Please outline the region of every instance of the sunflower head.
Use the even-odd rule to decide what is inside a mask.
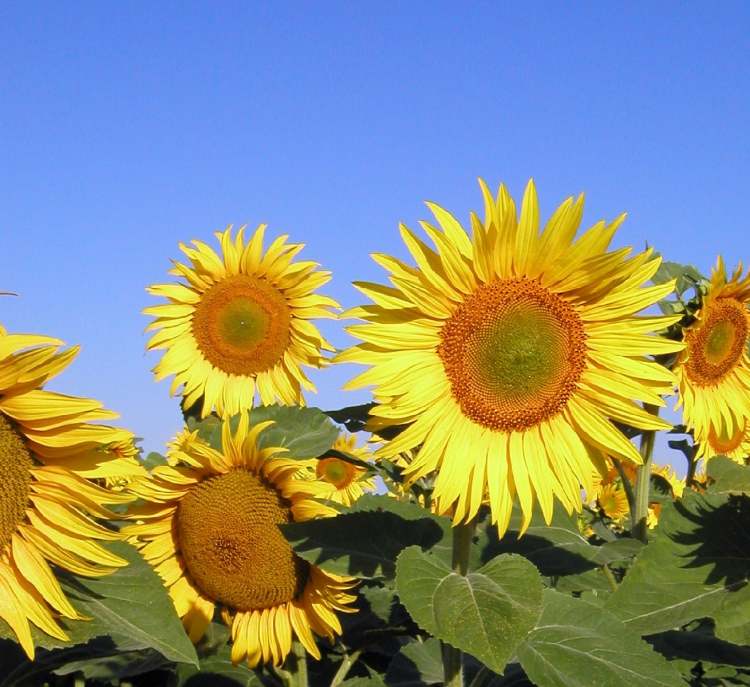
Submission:
[[[27,655],[33,659],[34,649],[29,622],[53,637],[66,641],[68,636],[58,622],[58,618],[81,619],[56,580],[49,563],[83,576],[102,576],[127,563],[98,544],[96,540],[118,540],[119,534],[96,522],[95,518],[116,517],[106,506],[131,502],[132,497],[102,489],[93,480],[106,480],[121,476],[128,478],[145,474],[143,467],[131,458],[136,451],[131,432],[95,422],[117,417],[94,400],[58,394],[41,388],[72,361],[78,349],[59,350],[63,342],[44,336],[9,334],[0,326],[0,540],[0,617],[9,624]]]
[[[315,390],[300,367],[304,366],[319,367],[326,363],[322,350],[333,350],[311,321],[316,318],[331,318],[338,303],[314,292],[330,279],[330,273],[317,270],[317,263],[307,261],[293,262],[304,245],[287,243],[287,236],[280,236],[263,252],[264,225],[260,225],[249,240],[244,240],[244,226],[233,236],[231,227],[215,234],[221,246],[219,253],[201,241],[193,241],[191,246],[179,244],[189,263],[176,262],[170,273],[181,278],[182,282],[155,285],[148,288],[149,293],[167,298],[167,303],[146,308],[143,312],[156,318],[147,329],[158,330],[148,344],[148,349],[167,349],[154,370],[157,380],[173,374],[172,393],[181,387],[186,410],[201,400],[200,413],[203,418],[214,409],[222,416],[230,416],[252,407],[256,391],[263,403],[303,404],[302,388]]]
[[[125,528],[125,534],[140,538],[143,555],[162,577],[193,642],[200,639],[218,607],[231,630],[233,662],[245,658],[251,667],[261,662],[280,665],[290,650],[295,635],[313,656],[320,657],[312,633],[331,637],[342,630],[334,611],[350,612],[355,597],[348,592],[355,582],[351,579],[330,575],[298,557],[277,526],[335,514],[334,510],[313,499],[318,490],[301,474],[299,462],[283,459],[284,448],[258,448],[257,437],[271,422],[250,425],[248,413],[243,413],[234,434],[227,420],[223,422],[221,451],[211,447],[194,433],[184,431],[171,444],[168,465],[155,468],[150,479],[132,483],[131,490],[145,502],[130,515],[140,523]]]
[[[600,491],[597,499],[599,507],[607,517],[611,518],[614,522],[619,524],[628,516],[630,511],[626,493],[620,485],[612,484],[607,484]]]
[[[354,285],[374,302],[348,312],[366,322],[348,328],[361,342],[336,358],[370,366],[347,385],[351,389],[373,384],[375,400],[371,429],[405,424],[407,428],[378,451],[389,460],[413,450],[413,458],[404,471],[408,482],[435,473],[434,502],[439,513],[451,514],[456,522],[472,519],[486,499],[501,533],[507,528],[514,500],[520,502],[527,527],[535,500],[549,522],[555,497],[570,511],[581,508],[581,488],[591,495],[593,470],[604,463],[604,454],[637,464],[641,456],[612,421],[647,430],[665,429],[671,425],[643,411],[640,402],[663,406],[662,396],[671,394],[675,377],[649,356],[680,351],[684,345],[653,334],[678,321],[680,317],[642,317],[638,313],[672,292],[674,283],[646,286],[661,262],[650,250],[631,256],[631,249],[608,250],[623,215],[611,223],[599,222],[576,238],[583,211],[583,197],[566,199],[541,229],[535,186],[529,181],[519,213],[504,186],[495,195],[480,181],[485,201],[485,219],[471,214],[471,235],[447,210],[429,202],[436,221],[420,223],[432,246],[403,225],[400,232],[413,258],[414,265],[378,253],[372,257],[389,272],[390,286],[363,282]]]
[[[750,272],[744,276],[741,264],[729,278],[720,256],[713,271],[710,283],[694,322],[684,330],[685,349],[678,358],[675,368],[685,425],[692,431],[699,448],[699,456],[709,457],[721,453],[736,458],[744,458],[743,451],[748,451],[747,428],[750,424],[750,358],[747,353],[750,340]]]

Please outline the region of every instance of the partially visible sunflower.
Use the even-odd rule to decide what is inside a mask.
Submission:
[[[674,282],[642,288],[659,268],[660,260],[650,249],[631,258],[629,247],[608,252],[608,247],[624,215],[608,225],[601,221],[575,240],[583,210],[583,198],[568,198],[553,214],[541,234],[535,185],[529,181],[518,220],[514,203],[502,185],[496,199],[481,181],[485,202],[485,221],[471,215],[471,237],[451,214],[437,205],[428,204],[441,228],[421,223],[436,248],[431,248],[402,224],[401,235],[417,265],[413,266],[381,253],[372,257],[390,273],[391,286],[367,283],[354,284],[374,302],[348,313],[367,322],[347,329],[363,342],[338,355],[337,360],[371,366],[347,385],[347,389],[373,385],[376,403],[370,428],[408,424],[407,428],[379,451],[386,459],[412,448],[418,452],[404,473],[411,480],[436,472],[434,496],[439,513],[452,513],[455,523],[473,519],[488,493],[492,516],[502,534],[507,527],[515,499],[520,502],[526,528],[536,499],[547,522],[551,519],[555,496],[569,511],[581,509],[581,487],[591,493],[592,466],[603,463],[603,452],[639,464],[641,455],[611,420],[646,430],[668,429],[672,425],[644,411],[639,402],[663,406],[662,396],[673,393],[674,375],[648,356],[682,350],[683,344],[652,335],[680,318],[636,315],[673,291]]]
[[[598,505],[604,513],[616,523],[620,524],[629,514],[630,511],[626,493],[621,485],[613,484],[607,484],[600,489],[597,498]]]
[[[326,362],[321,350],[334,350],[310,320],[335,317],[332,311],[339,305],[332,299],[314,292],[330,280],[330,272],[316,270],[317,263],[308,261],[292,262],[304,245],[287,243],[287,235],[280,236],[263,252],[264,225],[260,225],[249,240],[245,242],[243,226],[233,238],[231,225],[223,232],[215,232],[222,248],[220,255],[202,241],[192,241],[193,247],[179,244],[191,264],[175,262],[170,274],[183,278],[184,282],[154,285],[146,289],[150,294],[167,298],[168,303],[145,308],[143,312],[156,318],[146,330],[160,330],[149,340],[148,349],[167,349],[154,370],[157,381],[174,374],[171,393],[182,387],[185,409],[202,399],[201,416],[206,417],[214,407],[220,416],[231,416],[252,407],[256,390],[263,404],[303,404],[302,387],[313,392],[316,388],[306,377],[300,366],[322,367]]]
[[[698,447],[698,456],[707,458],[720,453],[736,458],[744,458],[742,452],[748,449],[747,429],[750,425],[750,358],[747,353],[750,340],[750,272],[743,277],[741,263],[728,279],[723,259],[719,257],[712,273],[710,284],[694,323],[684,330],[686,348],[679,356],[674,368],[678,380],[679,392],[678,408],[682,406],[685,425],[693,432]]]
[[[92,519],[115,517],[105,505],[129,503],[133,497],[104,490],[89,479],[103,479],[122,474],[143,474],[143,467],[131,465],[117,454],[113,447],[133,446],[133,435],[126,430],[89,422],[115,418],[116,414],[103,408],[98,401],[55,393],[40,388],[70,364],[79,349],[59,350],[64,342],[50,337],[8,333],[0,326],[0,526],[0,617],[8,623],[28,656],[33,659],[35,653],[29,622],[51,636],[64,640],[68,639],[57,618],[82,619],[63,592],[49,564],[86,576],[104,576],[127,563],[92,540],[118,540],[119,535]]]
[[[131,517],[141,522],[124,528],[125,535],[138,537],[143,543],[141,553],[161,576],[193,642],[201,639],[218,606],[232,634],[231,659],[236,663],[245,659],[252,668],[259,663],[281,664],[290,651],[294,634],[312,656],[321,657],[312,633],[332,638],[342,630],[335,611],[352,612],[354,579],[329,574],[299,558],[276,525],[335,515],[334,510],[312,499],[315,490],[309,481],[299,476],[299,462],[278,457],[285,449],[267,447],[260,450],[255,443],[260,432],[272,423],[267,421],[250,427],[248,413],[242,413],[234,436],[227,419],[222,426],[222,451],[214,450],[194,433],[183,432],[171,446],[169,458],[173,465],[155,467],[149,480],[138,480],[129,488],[146,503],[131,510]]]
[[[351,505],[363,494],[374,489],[374,480],[368,471],[363,468],[334,455],[325,455],[310,462],[308,469],[310,476],[314,478],[318,486],[316,498],[323,500],[330,500],[347,506]],[[366,448],[356,447],[356,435],[347,436],[342,433],[337,438],[332,448],[337,451],[349,454],[364,462],[370,460],[371,454]]]

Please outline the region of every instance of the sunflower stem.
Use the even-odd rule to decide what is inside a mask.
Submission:
[[[656,432],[652,430],[644,430],[641,436],[640,451],[643,463],[638,467],[635,488],[635,510],[634,523],[631,534],[645,543],[648,541],[648,531],[647,522],[650,488],[651,466]],[[659,411],[657,406],[650,404],[644,404],[644,409],[657,417]]]
[[[476,521],[473,519],[467,523],[458,524],[453,529],[452,562],[453,570],[461,575],[467,575],[471,545],[475,529]],[[442,656],[444,672],[444,687],[463,687],[462,652],[446,643],[442,643]]]
[[[336,687],[342,683],[351,668],[357,660],[363,651],[361,648],[351,653],[346,655],[333,678],[330,684],[330,687]]]
[[[294,641],[293,644],[292,650],[295,657],[293,675],[293,684],[297,687],[308,687],[307,655],[304,646],[298,641]]]

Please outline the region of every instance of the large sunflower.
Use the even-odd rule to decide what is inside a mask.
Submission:
[[[118,417],[94,400],[63,395],[40,389],[44,384],[70,364],[78,348],[58,351],[63,342],[49,337],[8,333],[0,326],[0,514],[0,617],[11,627],[27,655],[33,659],[34,649],[29,622],[57,639],[67,640],[67,636],[56,620],[60,616],[72,619],[81,618],[66,597],[48,563],[84,576],[102,576],[127,563],[92,540],[116,540],[120,535],[93,521],[92,517],[114,517],[105,505],[131,502],[132,496],[109,492],[88,480],[143,473],[143,468],[119,456],[119,452],[133,444],[133,435],[125,430],[89,422]]]
[[[313,656],[320,657],[312,632],[331,638],[342,631],[335,611],[351,612],[353,580],[329,574],[297,557],[276,525],[336,514],[332,509],[313,500],[314,487],[299,474],[299,462],[274,457],[285,449],[256,447],[256,436],[272,422],[260,423],[250,428],[248,413],[242,413],[236,433],[232,436],[228,419],[222,426],[222,452],[212,449],[194,433],[183,432],[172,445],[169,456],[171,465],[154,468],[151,479],[134,482],[129,488],[147,503],[133,510],[130,516],[142,522],[125,528],[125,534],[137,536],[144,542],[141,552],[161,576],[193,642],[201,639],[218,606],[231,629],[233,662],[245,659],[252,668],[260,662],[280,665],[290,651],[294,634]]]
[[[221,416],[230,416],[252,407],[256,390],[263,404],[304,404],[301,388],[316,390],[301,369],[302,365],[319,367],[326,363],[320,351],[333,350],[310,320],[317,318],[330,318],[338,303],[314,291],[329,281],[331,272],[316,270],[317,263],[308,261],[292,262],[304,245],[287,243],[287,235],[280,236],[263,252],[264,225],[260,225],[248,242],[244,241],[244,226],[232,237],[231,226],[216,235],[221,245],[221,256],[202,241],[192,241],[194,247],[179,244],[191,264],[175,262],[170,274],[182,277],[186,282],[154,285],[146,289],[153,295],[167,297],[168,303],[145,308],[144,313],[156,317],[146,330],[159,330],[148,343],[148,349],[167,349],[154,370],[157,381],[173,374],[172,393],[181,387],[187,409],[202,398],[201,414],[204,418],[214,407]]]
[[[636,400],[663,406],[662,394],[671,394],[675,377],[646,356],[680,350],[683,345],[650,334],[677,321],[676,317],[635,317],[637,313],[672,292],[673,283],[641,288],[653,275],[661,262],[650,249],[631,258],[629,247],[606,252],[623,215],[610,224],[599,222],[575,240],[583,209],[583,198],[568,199],[555,211],[540,236],[537,196],[533,182],[528,183],[518,221],[513,201],[502,185],[495,199],[481,181],[487,213],[484,223],[472,213],[472,237],[444,208],[428,203],[441,229],[423,221],[422,227],[435,246],[433,250],[402,224],[400,232],[417,266],[378,253],[372,258],[390,272],[392,287],[368,283],[354,284],[375,302],[348,313],[368,322],[347,329],[364,342],[340,354],[336,360],[372,366],[346,385],[351,389],[374,384],[373,430],[384,425],[410,425],[379,451],[385,458],[419,446],[405,474],[413,480],[437,470],[434,496],[440,513],[453,513],[455,523],[473,518],[487,492],[493,518],[504,532],[516,497],[528,523],[535,497],[549,522],[556,495],[568,509],[581,508],[581,486],[591,493],[592,461],[602,461],[599,451],[638,463],[640,454],[610,420],[651,431],[671,427],[636,404]]]
[[[748,448],[748,428],[750,424],[750,358],[747,353],[750,340],[750,272],[743,277],[741,264],[728,280],[723,260],[720,256],[712,273],[711,281],[695,321],[684,333],[686,348],[679,356],[675,368],[679,386],[678,408],[682,404],[685,425],[693,431],[695,440],[699,447],[699,455],[708,457],[720,453],[739,459]]]

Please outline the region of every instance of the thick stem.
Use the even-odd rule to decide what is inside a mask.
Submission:
[[[466,575],[468,571],[469,556],[476,523],[472,521],[458,525],[453,528],[452,566],[454,571],[461,575]],[[461,651],[447,644],[442,643],[442,653],[444,672],[444,687],[463,687],[463,676]]]
[[[295,657],[293,677],[293,684],[297,687],[308,687],[308,675],[307,668],[306,651],[303,645],[298,641],[293,642],[292,650]]]
[[[685,483],[688,488],[693,486],[697,464],[698,461],[695,455],[696,451],[694,446],[690,456],[688,459],[688,466]]]
[[[336,687],[342,683],[353,665],[362,653],[362,649],[358,649],[350,654],[346,655],[333,678],[330,684],[330,687]]]
[[[647,522],[650,488],[651,466],[656,433],[652,430],[644,430],[641,436],[640,452],[643,461],[637,472],[635,491],[635,508],[634,525],[631,531],[633,536],[647,544],[648,538]],[[650,404],[644,404],[644,409],[654,415],[658,415],[658,407]]]

